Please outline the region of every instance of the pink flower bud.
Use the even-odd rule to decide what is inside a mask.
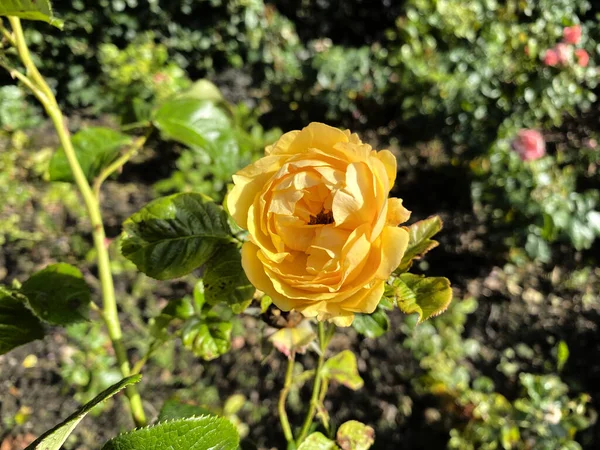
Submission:
[[[581,38],[582,32],[580,25],[575,25],[568,27],[563,28],[563,39],[565,43],[570,44],[578,44]]]
[[[589,62],[589,54],[583,49],[578,49],[576,50],[575,51],[575,55],[577,59],[577,63],[582,67],[587,67],[587,66]]]
[[[519,155],[523,161],[530,161],[539,159],[545,155],[545,141],[542,135],[539,131],[531,129],[525,129],[519,131],[512,143],[512,147]]]
[[[557,54],[559,62],[564,65],[568,64],[569,60],[569,50],[570,52],[569,46],[563,43],[560,43],[555,46],[555,50]]]
[[[160,72],[153,75],[153,79],[154,83],[159,84],[164,82],[168,80],[169,76],[165,74]]]
[[[544,55],[543,62],[546,66],[550,66],[553,67],[557,65],[559,60],[558,55],[556,51],[552,49],[546,50],[546,51]]]

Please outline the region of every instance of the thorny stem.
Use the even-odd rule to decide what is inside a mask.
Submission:
[[[284,386],[280,393],[278,405],[278,411],[281,424],[286,440],[289,443],[294,441],[294,438],[285,407],[287,399],[292,383],[295,358],[295,353],[293,350],[288,360],[288,361],[284,384]]]
[[[32,61],[24,36],[20,21],[17,17],[9,17],[17,50],[20,58],[27,71],[27,76],[17,76],[26,86],[30,88],[42,104],[53,123],[69,164],[76,185],[81,193],[91,223],[94,244],[98,257],[98,271],[102,289],[103,303],[103,316],[117,359],[121,373],[125,377],[130,375],[131,371],[125,348],[122,339],[122,333],[118,317],[113,281],[108,251],[105,245],[105,235],[98,198],[94,194],[78,161],[64,118],[52,91]],[[135,386],[129,385],[126,390],[134,422],[138,426],[145,426],[146,420],[140,396]]]
[[[327,347],[335,329],[332,324],[326,333],[324,322],[318,321],[318,332],[320,353],[316,368],[309,408],[299,436],[297,440],[298,445],[303,442],[312,424],[319,400],[319,395],[321,390],[322,376],[322,370],[325,359],[325,354]]]

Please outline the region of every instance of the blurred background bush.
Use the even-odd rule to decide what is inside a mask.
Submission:
[[[598,117],[599,7],[594,2],[565,0],[272,0],[76,0],[55,2],[55,11],[66,23],[63,33],[41,23],[28,23],[26,29],[31,48],[65,108],[74,132],[86,123],[131,129],[142,126],[166,98],[184,93],[205,96],[211,116],[227,124],[222,153],[155,138],[146,151],[126,167],[119,184],[107,183],[106,210],[109,237],[118,238],[121,221],[147,200],[158,195],[194,189],[221,201],[232,173],[259,155],[281,132],[318,120],[358,132],[378,148],[390,147],[397,155],[399,175],[395,190],[418,219],[440,212],[446,224],[438,254],[421,263],[421,268],[453,279],[457,301],[449,313],[415,328],[412,319],[393,317],[387,334],[374,341],[350,331],[341,345],[355,349],[367,385],[354,404],[342,393],[331,401],[341,403],[336,420],[355,418],[378,426],[377,448],[534,449],[597,448],[600,435],[594,411],[600,409],[600,389],[595,381],[600,371],[599,239],[600,234]],[[43,183],[56,142],[37,105],[3,73],[0,91],[0,280],[10,281],[50,261],[89,257],[91,249],[77,198],[65,185]],[[198,385],[178,395],[188,399],[209,398],[213,408],[222,408],[227,396],[241,390],[255,407],[241,409],[240,419],[250,425],[248,449],[279,441],[276,424],[268,424],[269,390],[278,384],[276,361],[270,359],[268,374],[253,351],[258,345],[253,334],[238,330],[239,362],[228,355],[206,367],[173,347],[156,359],[157,402],[190,381]],[[33,369],[17,364],[9,373],[10,379],[32,379],[31,384],[63,386],[57,391],[48,386],[46,396],[70,393],[83,402],[113,379],[105,368],[110,361],[97,330],[77,328],[21,352],[56,353],[56,380],[36,380]],[[116,258],[123,308],[132,318],[128,331],[143,345],[139,324],[157,314],[163,301],[190,293],[194,283],[186,279],[161,287],[129,270],[127,263]],[[0,439],[33,430],[23,419],[28,397],[7,402]],[[42,430],[60,414],[60,404],[49,408],[47,422],[34,425]],[[79,434],[70,448],[85,448],[96,438]],[[95,336],[79,354],[82,336]],[[210,389],[211,381],[220,389],[222,401]],[[211,80],[220,89],[212,90],[202,79]]]

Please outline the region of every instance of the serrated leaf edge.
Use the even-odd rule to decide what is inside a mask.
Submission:
[[[156,427],[162,425],[174,422],[179,422],[186,421],[194,419],[198,419],[214,417],[215,418],[221,419],[229,423],[235,431],[235,427],[231,421],[224,417],[216,414],[203,414],[199,416],[195,415],[188,417],[162,420],[152,424],[141,427],[137,427],[131,430],[118,434],[107,441],[105,445],[109,442],[120,437],[129,435],[136,432],[151,429]]]

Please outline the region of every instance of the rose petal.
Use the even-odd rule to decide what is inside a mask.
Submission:
[[[296,138],[301,131],[295,130],[284,134],[279,139],[279,140],[272,145],[265,147],[265,155],[269,156],[271,154],[275,155],[279,155],[286,154],[289,148],[292,143]]]
[[[411,212],[403,206],[403,200],[398,198],[388,198],[388,207],[386,224],[393,226],[397,226],[405,222],[410,218]]]
[[[376,278],[380,279],[387,280],[391,274],[400,264],[408,245],[409,236],[407,231],[403,228],[389,226],[384,228],[381,237],[380,250],[382,254],[381,263],[376,274]]]
[[[237,225],[244,229],[247,229],[247,222],[248,210],[267,182],[280,167],[284,159],[275,155],[274,157],[266,157],[259,160],[236,173],[233,177],[234,186],[227,197],[227,208]]]

